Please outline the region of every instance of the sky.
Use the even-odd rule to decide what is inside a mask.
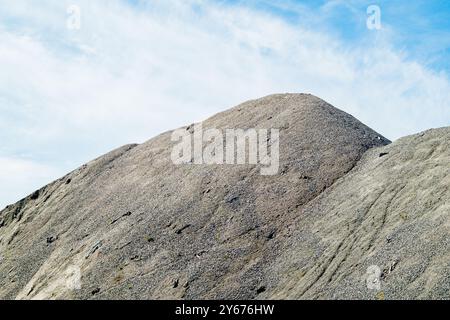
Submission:
[[[391,140],[431,128],[450,125],[450,1],[429,0],[407,1],[393,0],[372,2],[360,0],[285,1],[253,0],[113,0],[107,1],[67,0],[1,0],[0,9],[0,207],[16,202],[28,194],[94,158],[124,144],[141,143],[162,132],[201,120],[244,101],[275,93],[294,92],[312,93],[354,116]],[[367,8],[379,8],[379,16]]]

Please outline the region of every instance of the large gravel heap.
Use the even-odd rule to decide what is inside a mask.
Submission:
[[[318,298],[333,299],[450,298],[450,165],[450,128],[439,129],[400,139],[393,144],[354,118],[311,94],[279,94],[244,103],[203,122],[203,128],[280,128],[280,166],[278,175],[261,176],[259,165],[174,165],[170,157],[172,149],[171,132],[164,133],[143,144],[124,146],[87,164],[0,212],[0,298],[16,299],[223,299]],[[78,286],[71,282],[77,271],[82,278]]]

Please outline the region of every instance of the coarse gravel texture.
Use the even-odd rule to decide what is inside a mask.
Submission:
[[[449,128],[428,131],[392,143],[351,116],[314,96],[306,94],[278,94],[246,102],[202,122],[203,129],[212,128],[275,128],[280,130],[280,167],[277,175],[265,176],[260,174],[260,165],[219,165],[173,164],[170,156],[172,149],[171,132],[164,133],[143,144],[124,146],[87,164],[0,212],[0,299],[332,299],[449,298],[449,190]],[[367,289],[368,267],[380,271],[379,289]],[[81,288],[73,288],[70,284],[73,270],[80,270]],[[182,129],[191,132],[194,126],[190,125]]]
[[[283,252],[272,265],[271,271],[283,279],[270,291],[270,298],[287,299],[450,299],[450,128],[439,128],[403,138],[387,146],[367,151],[357,166],[314,200],[304,206],[291,231],[285,233]],[[377,271],[380,280],[378,288],[367,283]]]

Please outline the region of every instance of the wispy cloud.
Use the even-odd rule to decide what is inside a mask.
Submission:
[[[6,1],[0,12],[0,141],[0,157],[8,158],[8,165],[21,159],[50,168],[45,174],[33,175],[33,170],[24,170],[26,179],[13,176],[18,172],[3,173],[0,192],[0,205],[17,200],[27,192],[92,158],[122,144],[143,141],[160,132],[199,120],[245,100],[277,92],[310,92],[349,112],[391,139],[425,129],[449,124],[450,83],[446,75],[415,60],[392,41],[393,28],[386,24],[381,32],[364,29],[366,13],[359,3],[350,7],[353,21],[362,24],[357,41],[349,41],[333,32],[330,22],[340,1],[330,1],[318,8],[286,2],[281,11],[263,9],[245,2],[234,4],[201,0],[143,1],[40,1]],[[66,29],[67,8],[72,3],[81,8],[81,30]],[[17,191],[5,192],[4,181],[17,181]],[[295,17],[309,17],[310,21],[288,18],[285,12],[295,12]]]

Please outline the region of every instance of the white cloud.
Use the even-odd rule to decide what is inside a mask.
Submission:
[[[142,142],[160,132],[199,120],[245,100],[279,92],[310,92],[351,113],[370,126],[392,139],[431,127],[449,125],[450,84],[446,75],[437,73],[407,59],[404,53],[395,51],[383,33],[375,34],[369,30],[363,47],[343,43],[323,32],[313,30],[304,25],[294,25],[268,14],[240,6],[225,6],[211,1],[152,1],[138,9],[122,1],[96,2],[84,0],[72,1],[41,1],[39,6],[31,1],[9,1],[0,14],[0,138],[3,144],[0,148],[0,156],[16,158],[23,154],[54,168],[54,172],[63,172],[113,148],[129,142]],[[77,4],[81,9],[81,30],[73,31],[66,29],[66,9],[69,4]],[[17,196],[29,191],[27,179],[17,179]],[[3,178],[12,182],[16,177],[5,172]],[[2,180],[1,200],[5,190]]]
[[[17,196],[29,194],[33,192],[54,179],[56,179],[61,172],[57,172],[51,167],[28,160],[13,158],[0,157],[0,196],[0,210],[8,204],[21,200]]]

